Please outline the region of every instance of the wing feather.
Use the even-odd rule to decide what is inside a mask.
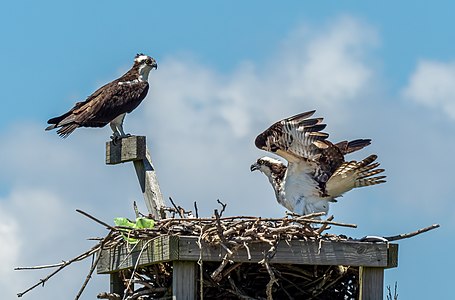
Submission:
[[[258,148],[277,154],[289,161],[292,161],[304,159],[309,160],[316,159],[321,150],[313,142],[320,141],[324,141],[329,135],[320,131],[326,128],[326,124],[322,124],[323,118],[317,118],[309,119],[315,112],[314,110],[306,112],[278,121],[256,137],[255,143]]]

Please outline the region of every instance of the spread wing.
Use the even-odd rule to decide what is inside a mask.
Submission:
[[[350,142],[344,141],[334,144],[327,140],[329,135],[322,131],[327,125],[322,123],[323,118],[311,118],[316,111],[309,111],[278,121],[256,137],[255,143],[258,148],[274,153],[284,158],[290,163],[304,164],[306,172],[316,181],[322,193],[325,194],[325,189],[326,183],[341,165],[345,162],[344,155],[351,152],[358,150],[370,144],[370,140],[364,139],[355,140]]]
[[[329,135],[321,131],[327,126],[321,123],[323,118],[310,118],[316,111],[309,111],[282,120],[275,123],[256,137],[255,143],[258,148],[264,150],[274,153],[290,161],[310,160],[317,161],[321,153],[322,149],[327,147],[326,139]]]

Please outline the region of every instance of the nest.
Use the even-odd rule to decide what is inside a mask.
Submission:
[[[355,225],[333,222],[333,216],[323,221],[316,219],[321,213],[303,216],[290,214],[283,218],[263,218],[247,216],[222,217],[225,206],[221,201],[222,211],[215,210],[213,218],[198,218],[180,208],[168,209],[172,214],[171,218],[157,221],[153,229],[132,230],[128,228],[118,228],[114,235],[105,243],[105,248],[120,246],[124,241],[120,234],[123,230],[127,230],[127,238],[146,241],[161,235],[181,235],[198,237],[198,247],[222,247],[226,252],[221,262],[206,262],[199,260],[198,294],[200,298],[211,299],[217,297],[224,299],[291,299],[303,297],[313,299],[355,299],[357,295],[358,275],[358,268],[338,266],[305,266],[274,264],[269,262],[275,254],[277,243],[295,240],[346,240],[346,237],[322,233],[332,225],[355,227]],[[172,264],[162,263],[156,265],[123,272],[121,276],[128,295],[134,300],[136,295],[148,295],[149,299],[167,298],[172,296]],[[271,246],[264,254],[264,258],[258,263],[235,263],[229,259],[239,250],[246,250],[249,256],[249,248],[252,244],[265,242]],[[99,298],[118,299],[107,293],[101,293]],[[140,286],[136,289],[130,288],[132,282]]]
[[[358,299],[358,268],[345,266],[315,266],[303,265],[271,264],[270,267],[276,278],[271,291],[273,299]],[[201,299],[268,299],[267,286],[270,281],[270,276],[266,267],[256,263],[234,263],[226,268],[220,281],[213,280],[211,274],[219,267],[219,263],[209,262],[204,262],[202,266],[202,282],[198,279],[197,295]],[[127,299],[149,299],[172,299],[172,263],[161,263],[138,269],[133,273],[131,270],[121,271],[119,275],[126,287],[130,282],[130,288],[126,290]],[[97,296],[101,299],[123,299],[118,295],[104,292]],[[135,283],[137,288],[132,288],[131,283]]]
[[[201,257],[198,262],[197,292],[200,299],[314,299],[358,299],[359,268],[347,266],[323,266],[276,264],[270,262],[275,254],[278,243],[286,243],[293,240],[322,241],[339,241],[348,240],[346,236],[324,233],[332,226],[356,227],[356,225],[334,222],[332,215],[325,220],[318,220],[322,213],[303,216],[288,213],[284,218],[266,218],[247,216],[223,217],[226,205],[218,201],[222,210],[215,209],[212,218],[199,218],[195,203],[195,215],[175,205],[171,198],[174,208],[165,208],[168,218],[156,221],[153,228],[143,229],[133,229],[119,226],[113,227],[80,210],[79,212],[101,224],[110,230],[106,237],[99,239],[98,244],[82,254],[70,260],[58,264],[17,269],[28,269],[56,268],[56,270],[33,286],[18,295],[20,297],[37,286],[43,284],[62,269],[73,263],[93,256],[93,262],[85,281],[75,299],[79,299],[98,263],[101,251],[121,246],[127,243],[125,237],[138,240],[143,247],[147,247],[147,241],[163,235],[197,236],[198,247],[221,247],[225,250],[221,262],[204,262]],[[137,267],[119,272],[124,288],[123,295],[104,292],[98,295],[98,299],[172,299],[172,277],[173,267],[172,263],[158,263],[147,267]],[[256,243],[269,244],[269,249],[263,253],[263,259],[256,263],[231,261],[231,257],[240,250],[246,251],[250,257],[249,248]],[[409,234],[405,234],[384,238],[390,241],[410,237],[438,227],[440,225],[433,225]]]

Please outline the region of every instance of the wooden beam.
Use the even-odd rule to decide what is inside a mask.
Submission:
[[[110,165],[114,165],[118,164],[132,161],[143,160],[146,156],[146,136],[131,136],[126,138],[121,139],[114,144],[112,141],[106,143],[106,164]]]
[[[360,269],[360,293],[359,300],[382,300],[383,298],[384,272],[384,269],[377,267],[369,267],[361,266]]]
[[[134,165],[146,206],[150,214],[156,219],[162,218],[162,213],[161,208],[164,207],[164,201],[161,193],[156,174],[149,151],[146,144],[146,136],[131,136],[126,138],[121,139],[114,144],[112,141],[106,143],[106,164],[113,165],[132,161]]]
[[[166,238],[157,238],[147,241],[141,241],[135,245],[131,244],[125,244],[120,247],[106,249],[101,252],[101,256],[97,266],[97,272],[103,274],[117,272],[121,270],[133,268],[137,263],[139,267],[150,265],[154,263],[172,261],[178,259],[178,252],[177,254],[179,239],[175,236],[166,236]]]
[[[162,209],[165,205],[156,174],[149,151],[146,148],[146,158],[142,160],[137,160],[133,162],[145,202],[147,208],[150,214],[156,219],[160,219],[165,217],[164,213]]]
[[[294,240],[287,243],[283,241],[278,244],[275,256],[271,259],[270,263],[316,265],[339,265],[393,268],[397,266],[398,258],[398,249],[395,244],[349,241],[314,241]],[[226,252],[222,247],[214,247],[204,244],[201,250],[197,244],[198,237],[176,236],[159,236],[149,241],[140,258],[139,253],[144,244],[139,244],[131,250],[132,245],[126,245],[103,251],[98,266],[98,273],[111,273],[123,269],[132,268],[139,259],[139,267],[161,262],[178,260],[183,261],[197,261],[201,255],[203,261],[221,261]],[[256,263],[264,258],[264,252],[270,248],[269,244],[261,242],[249,244],[251,259],[249,261],[246,249],[240,249],[230,259],[236,262],[247,262]]]
[[[121,297],[123,297],[124,293],[125,287],[122,280],[119,275],[121,275],[118,273],[114,273],[110,274],[110,292],[118,294]]]
[[[196,274],[197,267],[197,263],[188,261],[173,261],[173,283],[172,285],[173,299],[184,300],[190,300],[197,299],[196,279],[197,273]]]

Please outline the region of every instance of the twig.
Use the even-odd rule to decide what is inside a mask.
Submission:
[[[197,203],[198,202],[194,201],[195,214],[196,218],[199,218],[198,207],[197,208]]]
[[[77,212],[80,213],[96,222],[104,226],[108,229],[113,230],[115,230],[116,229],[112,226],[98,219],[83,211],[79,209],[76,209]]]
[[[316,230],[316,233],[320,235],[324,230],[326,230],[329,225],[330,224],[327,223],[323,224],[320,228]],[[332,221],[334,218],[334,216],[333,215],[329,216],[326,220],[327,221]]]
[[[17,267],[13,269],[15,270],[36,270],[41,269],[52,268],[59,267],[63,265],[68,262],[62,261],[64,262],[54,264],[46,265],[37,266],[25,267]]]
[[[277,283],[278,281],[276,278],[274,273],[269,264],[268,260],[267,258],[264,262],[264,264],[270,277],[270,281],[267,283],[266,290],[267,300],[273,300],[273,294],[272,296],[273,290],[273,284]]]
[[[135,214],[136,218],[141,217],[147,217],[139,211],[137,205],[136,201],[133,201],[133,207]]]
[[[228,280],[230,284],[232,289],[227,289],[227,291],[235,295],[240,299],[250,300],[254,300],[257,298],[254,298],[244,295],[242,291],[236,286],[234,280],[230,277],[228,277]]]
[[[309,218],[320,217],[326,215],[326,213],[325,212],[321,212],[313,213],[305,215],[301,215],[293,212],[286,211],[286,215],[295,217],[304,218]]]
[[[220,214],[219,216],[221,217],[223,213],[224,212],[227,205],[228,204],[225,204],[218,199],[217,198],[217,203],[219,203],[222,207],[221,212],[220,210]]]
[[[136,262],[129,281],[128,282],[127,287],[126,285],[125,290],[129,289],[133,279],[138,267],[143,251],[144,251],[152,240],[150,240],[146,242],[142,247]],[[123,299],[125,300],[128,298],[125,298],[127,294],[128,293],[125,293]]]
[[[112,231],[99,243],[99,247],[98,254],[95,260],[92,265],[90,270],[83,284],[75,298],[75,300],[78,300],[82,294],[89,281],[91,278],[91,276],[97,265],[101,257],[101,252],[103,249],[104,244],[110,239],[112,232]],[[94,252],[93,256],[95,254]]]
[[[247,256],[249,261],[251,260],[251,255],[250,250],[246,242],[243,242],[243,244],[247,252]]]
[[[338,225],[336,226],[346,227],[357,228],[357,225],[355,224],[343,223],[331,221],[317,220],[313,219],[299,218],[298,218],[294,221],[299,222],[310,223],[325,224]]]
[[[93,247],[89,250],[78,256],[70,260],[63,263],[60,267],[43,279],[41,279],[35,284],[23,292],[17,294],[18,297],[22,297],[22,296],[35,288],[40,285],[44,285],[48,280],[67,266],[73,263],[74,262],[84,259],[92,255],[93,253],[97,252],[100,247],[101,241],[100,243]]]
[[[97,295],[97,299],[101,299],[116,300],[121,300],[121,296],[115,293],[111,293],[103,292],[104,293],[100,293]]]
[[[221,273],[224,269],[227,264],[229,263],[229,259],[232,255],[236,253],[236,252],[240,246],[241,245],[236,245],[231,251],[231,253],[227,253],[225,254],[221,263],[217,269],[211,274],[211,278],[216,282],[220,281],[222,278]]]
[[[228,275],[233,271],[242,265],[242,263],[235,263],[224,271],[222,277],[226,277]]]
[[[174,202],[172,198],[170,196],[169,199],[171,203],[174,207],[176,211],[183,220],[184,217],[181,211]]]
[[[217,209],[215,209],[214,212],[216,219],[216,226],[218,235],[221,240],[221,241],[226,242],[226,238],[223,234],[223,229],[221,225],[221,219],[220,221],[221,214],[219,214]]]
[[[409,238],[420,234],[426,232],[440,227],[440,225],[438,224],[433,224],[433,225],[426,227],[410,233],[402,234],[393,236],[385,237],[384,238],[389,241],[394,241]]]

